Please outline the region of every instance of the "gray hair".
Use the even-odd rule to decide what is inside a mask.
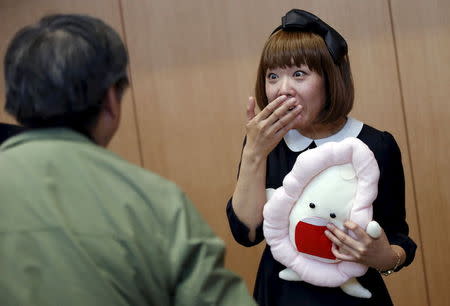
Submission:
[[[127,69],[128,57],[124,44],[116,31],[99,19],[84,15],[76,15],[53,15],[42,18],[37,24],[25,27],[16,34],[10,43],[4,59],[4,69],[6,88],[6,99],[5,110],[15,117],[18,122],[29,127],[53,127],[60,126],[73,128],[85,132],[96,120],[101,108],[101,103],[107,89],[113,86],[122,91],[128,83]]]

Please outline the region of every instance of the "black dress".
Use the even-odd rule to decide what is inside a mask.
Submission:
[[[380,176],[378,188],[378,195],[373,204],[373,217],[383,228],[391,244],[400,245],[406,252],[406,261],[398,270],[412,262],[415,256],[416,244],[408,236],[409,229],[406,222],[405,205],[404,175],[399,148],[392,135],[387,132],[382,132],[362,123],[360,129],[353,136],[351,131],[345,131],[337,138],[356,136],[366,144],[373,152],[380,168]],[[371,291],[372,295],[370,299],[357,298],[346,294],[339,288],[317,287],[304,282],[294,281],[286,281],[279,278],[278,273],[285,267],[274,259],[267,244],[263,253],[258,270],[254,291],[254,297],[260,306],[287,306],[300,305],[304,306],[323,305],[374,305],[378,306],[393,305],[381,275],[375,269],[369,268],[368,272],[358,279],[362,286]],[[294,153],[283,139],[268,156],[267,163],[266,188],[276,188],[280,187],[285,176],[292,168],[298,155],[308,149],[316,147],[316,143],[311,140],[306,149]],[[249,229],[237,218],[232,207],[232,198],[227,204],[227,214],[231,230],[236,241],[245,246],[252,246],[264,241],[262,225],[257,228],[255,241],[251,242],[248,238]]]

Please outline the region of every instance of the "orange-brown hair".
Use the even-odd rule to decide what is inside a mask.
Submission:
[[[263,49],[258,69],[255,90],[255,97],[260,108],[263,109],[268,103],[265,89],[266,75],[268,69],[289,67],[294,65],[299,67],[304,64],[324,78],[327,99],[323,108],[317,119],[317,123],[332,123],[341,118],[347,116],[353,107],[354,93],[354,89],[349,60],[347,55],[337,64],[334,63],[325,43],[319,35],[308,32],[289,32],[280,30],[269,37]]]

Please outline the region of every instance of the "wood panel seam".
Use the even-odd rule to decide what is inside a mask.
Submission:
[[[137,115],[137,109],[134,91],[133,80],[131,70],[130,57],[129,59],[128,72],[129,75],[132,107],[134,119],[134,123],[137,137],[137,141],[139,154],[139,158],[140,166],[144,167],[143,154],[140,131]],[[121,27],[123,38],[128,50],[128,43],[126,31],[124,13],[123,9],[122,0],[118,0]]]
[[[403,122],[405,130],[406,142],[408,157],[409,166],[411,170],[412,191],[414,198],[414,206],[416,210],[418,232],[421,243],[423,243],[422,233],[421,229],[420,216],[418,212],[417,197],[415,185],[416,184],[415,180],[414,171],[412,163],[412,159],[410,141],[409,133],[406,115],[402,81],[400,67],[396,35],[395,34],[394,19],[392,9],[392,5],[391,0],[387,0],[389,13],[391,31],[392,33],[395,61],[399,86],[400,102],[403,118]],[[431,302],[429,292],[429,283],[428,281],[425,256],[422,245],[419,248],[422,258],[422,263],[424,274],[424,278],[426,286],[426,294],[427,304],[431,306]]]

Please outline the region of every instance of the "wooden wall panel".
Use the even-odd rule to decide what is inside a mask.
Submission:
[[[450,297],[447,293],[450,286],[450,260],[448,254],[450,250],[450,236],[445,225],[450,223],[450,164],[449,160],[450,134],[448,130],[450,117],[449,99],[450,95],[450,73],[448,68],[450,61],[450,1],[444,0],[419,1],[391,0],[399,67],[411,154],[412,168],[414,177],[419,221],[421,232],[430,305],[437,306],[450,305]]]
[[[233,190],[245,124],[245,107],[248,95],[253,94],[253,86],[257,64],[264,41],[286,11],[294,7],[310,10],[334,26],[348,40],[356,90],[355,108],[352,115],[370,124],[393,133],[402,149],[407,185],[407,207],[412,236],[424,251],[424,258],[420,248],[414,265],[386,280],[397,305],[427,305],[427,293],[423,268],[425,264],[432,295],[432,305],[446,305],[447,297],[437,297],[450,283],[444,268],[450,264],[441,248],[449,245],[449,237],[439,226],[447,221],[450,194],[444,184],[449,180],[449,164],[444,151],[450,145],[449,136],[443,126],[449,117],[449,107],[444,101],[449,95],[449,75],[443,63],[449,63],[449,24],[443,20],[450,10],[445,0],[433,0],[425,5],[418,1],[392,1],[392,17],[388,1],[315,0],[303,1],[282,0],[216,1],[198,0],[180,3],[174,0],[112,1],[38,0],[1,0],[0,5],[0,18],[5,21],[0,31],[0,53],[3,57],[7,42],[21,26],[34,22],[44,14],[59,12],[87,13],[102,18],[122,33],[128,45],[131,63],[130,68],[133,86],[124,99],[122,126],[112,145],[112,149],[133,162],[140,163],[140,143],[144,166],[178,183],[187,193],[215,231],[228,244],[227,265],[245,278],[251,292],[263,244],[253,248],[244,248],[236,244],[230,234],[224,211],[226,202]],[[0,122],[14,121],[0,110]],[[0,89],[0,107],[4,104],[4,85]],[[427,209],[431,202],[438,210]],[[414,190],[412,172],[416,185]],[[420,233],[425,239],[422,244]],[[417,215],[415,189],[417,196]]]
[[[0,20],[2,20],[2,25],[0,28],[0,53],[2,66],[0,80],[0,122],[14,123],[13,119],[3,111],[4,101],[4,97],[3,60],[7,45],[15,33],[24,26],[38,21],[40,17],[48,14],[61,13],[77,13],[88,14],[100,18],[112,26],[120,33],[122,33],[122,26],[119,1],[99,0],[95,1],[83,0],[40,0],[36,1],[18,0],[2,0],[0,3]],[[140,164],[140,156],[133,102],[131,98],[131,90],[124,96],[122,112],[122,124],[111,145],[111,149],[132,162]]]
[[[248,41],[248,31],[242,37],[243,46],[233,39],[234,30],[239,30],[233,23],[243,21],[232,18],[232,14],[239,11],[236,6],[232,9],[227,1],[206,1],[180,2],[170,1],[147,1],[143,2],[123,1],[125,25],[130,51],[138,118],[142,143],[144,166],[176,182],[183,188],[218,235],[224,239],[229,247],[227,259],[228,266],[246,277],[251,288],[261,251],[261,247],[246,249],[237,245],[231,238],[225,215],[225,204],[233,189],[243,136],[245,115],[244,106],[252,87],[253,73],[256,68],[256,55],[242,50],[251,49],[256,42]]]
[[[185,2],[167,1],[122,1],[126,33],[130,50],[138,119],[142,144],[144,166],[178,183],[188,194],[213,228],[228,244],[227,265],[246,278],[250,291],[253,286],[254,277],[263,245],[247,249],[239,246],[231,239],[224,211],[226,201],[232,193],[245,125],[245,107],[248,95],[252,94],[258,59],[264,42],[273,28],[278,25],[282,14],[294,7],[311,10],[336,27],[348,39],[357,93],[354,116],[376,127],[391,131],[398,141],[403,153],[407,185],[408,217],[413,238],[420,244],[403,112],[388,3],[383,1],[277,1],[214,1],[200,0]],[[427,305],[422,260],[420,251],[414,265],[388,280],[394,300],[400,305]]]

